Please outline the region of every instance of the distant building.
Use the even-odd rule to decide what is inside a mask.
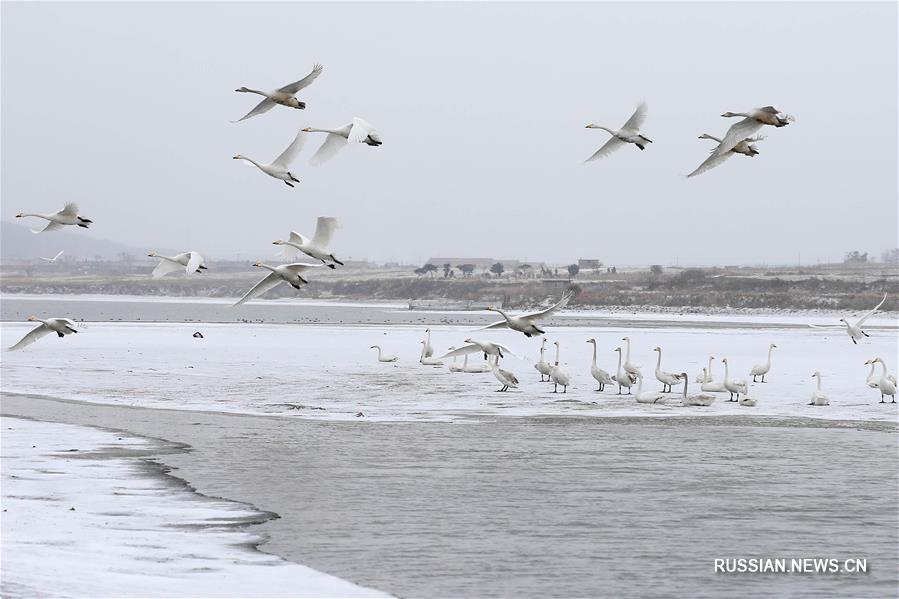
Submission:
[[[580,258],[577,263],[580,270],[597,270],[603,267],[602,261],[598,259],[586,259]]]

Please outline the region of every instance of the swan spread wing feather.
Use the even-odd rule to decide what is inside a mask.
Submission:
[[[541,311],[526,314],[521,316],[520,318],[532,321],[547,318],[559,310],[565,307],[573,296],[572,292],[566,292],[560,300],[559,302]]]
[[[76,217],[79,211],[79,207],[75,202],[71,202],[66,204],[62,210],[57,214],[61,216]]]
[[[272,165],[287,169],[292,161],[301,150],[306,140],[307,135],[304,131],[300,130],[293,141],[272,163]]]
[[[33,229],[30,229],[32,233],[37,234],[44,232],[53,231],[61,229],[65,226],[64,225],[56,222],[51,221],[42,229],[37,230]]]
[[[338,227],[338,222],[336,218],[332,217],[318,217],[317,222],[316,229],[311,243],[318,248],[324,250],[328,249],[334,232]]]
[[[298,274],[310,269],[322,267],[322,264],[297,263],[288,264],[282,265],[283,268],[293,273]]]
[[[199,253],[191,251],[189,254],[189,258],[186,266],[186,270],[187,274],[191,274],[195,273],[204,262],[203,257]]]
[[[374,139],[379,140],[373,126],[365,120],[355,116],[351,124],[352,125],[348,137],[349,141],[357,143],[363,142],[371,135]]]
[[[177,262],[162,258],[161,257],[159,262],[150,275],[154,278],[160,278],[168,274],[180,271],[184,266],[178,262]],[[180,254],[174,257],[176,260],[184,254]]]
[[[240,305],[252,299],[261,295],[280,284],[283,280],[278,274],[271,272],[257,283],[242,297],[231,307]]]
[[[323,69],[323,65],[315,64],[309,75],[297,81],[284,86],[278,89],[279,92],[294,94],[311,84],[321,73]]]
[[[637,108],[633,114],[623,126],[622,129],[627,129],[635,131],[638,131],[645,121],[647,114],[647,106],[645,102],[642,102]]]
[[[733,125],[729,128],[722,141],[715,151],[715,155],[723,155],[729,152],[742,140],[755,134],[762,128],[763,124],[754,118],[746,117]]]
[[[613,136],[607,142],[584,162],[588,162],[603,158],[607,156],[624,145],[626,143]]]
[[[28,333],[18,342],[14,345],[7,349],[10,351],[18,350],[31,344],[43,337],[52,332],[52,329],[43,323]]]
[[[855,326],[860,328],[866,320],[875,313],[876,313],[878,309],[882,306],[886,299],[887,295],[885,294],[883,298],[879,304],[873,309],[868,312],[860,318],[857,322]]]
[[[693,177],[701,174],[718,166],[732,156],[734,153],[729,151],[723,154],[716,154],[716,150],[712,150],[711,154],[692,172],[686,176],[688,178]]]
[[[508,322],[504,319],[495,322],[483,327],[474,330],[482,330],[493,329],[508,328]]]
[[[255,107],[244,116],[236,121],[232,122],[239,122],[264,113],[272,109],[276,104],[274,101],[268,98],[264,98],[263,100],[258,103]]]
[[[349,143],[347,139],[341,135],[329,133],[324,141],[313,156],[309,159],[309,164],[313,166],[318,166],[327,162],[333,158],[337,153]]]

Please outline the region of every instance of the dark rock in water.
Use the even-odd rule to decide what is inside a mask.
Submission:
[[[201,332],[197,331],[198,332],[194,332],[192,336],[195,338],[204,338],[204,336]]]

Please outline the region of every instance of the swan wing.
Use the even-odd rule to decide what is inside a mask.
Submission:
[[[187,274],[191,274],[195,273],[204,262],[203,257],[199,253],[191,251],[187,262],[186,269]]]
[[[333,217],[318,217],[317,222],[316,229],[311,243],[318,248],[324,250],[329,248],[334,231],[338,228],[339,224],[337,219]]]
[[[641,102],[633,114],[623,126],[622,129],[629,129],[635,131],[633,132],[639,131],[645,121],[647,114],[647,106],[645,102]]]
[[[33,234],[39,234],[45,232],[58,230],[63,228],[65,225],[53,221],[49,221],[47,225],[42,229],[37,230],[33,229],[30,229]]]
[[[724,155],[731,151],[740,141],[757,133],[762,128],[763,124],[754,118],[748,117],[739,121],[730,127],[719,145],[714,152],[715,155]]]
[[[79,207],[75,202],[71,202],[66,204],[62,210],[57,213],[59,216],[75,217],[78,215]]]
[[[723,154],[717,154],[715,149],[694,171],[687,175],[687,179],[704,173],[709,170],[713,169],[721,164],[733,155],[733,152],[729,151]]]
[[[269,98],[265,98],[257,104],[254,108],[245,115],[236,121],[231,121],[236,123],[264,113],[272,109],[277,104]]]
[[[272,163],[272,165],[287,169],[292,161],[301,150],[306,141],[307,135],[304,131],[300,130],[293,141]]]
[[[845,328],[841,325],[819,325],[808,323],[806,324],[809,328],[829,330],[841,329]]]
[[[601,147],[584,162],[593,161],[607,156],[624,145],[626,143],[613,136]]]
[[[351,126],[352,124],[348,137],[349,141],[357,143],[363,142],[370,136],[377,141],[381,141],[372,125],[363,119],[354,116]]]
[[[60,257],[64,252],[66,250],[61,250],[54,256],[53,261],[55,261],[60,258]]]
[[[183,268],[182,264],[166,259],[161,259],[150,275],[154,278],[160,278],[168,274],[179,271]],[[187,272],[193,272],[192,270]]]
[[[347,139],[341,135],[329,133],[324,141],[313,156],[309,159],[309,164],[313,166],[319,166],[329,161],[343,148],[349,143]]]
[[[310,269],[319,268],[323,266],[322,264],[298,263],[292,263],[290,264],[286,264],[281,266],[282,268],[295,274],[298,274]]]
[[[253,286],[253,287],[231,307],[240,305],[250,300],[263,294],[276,286],[282,282],[282,278],[277,274],[273,272],[267,275]]]
[[[504,354],[507,354],[518,359],[525,359],[516,354],[510,349],[506,346],[500,344],[494,343],[494,345],[495,345],[502,350]]]
[[[13,351],[21,349],[35,342],[41,338],[52,332],[52,329],[43,323],[28,333],[18,342],[7,350],[9,351]]]
[[[479,346],[472,344],[464,346],[452,350],[443,355],[436,359],[441,360],[448,358],[456,356],[462,356],[468,354],[472,354],[482,352],[482,350]]]
[[[559,310],[565,307],[573,296],[574,295],[570,291],[565,293],[559,302],[541,311],[526,314],[521,316],[520,318],[533,321],[549,317],[550,316]]]
[[[493,329],[508,328],[508,322],[504,319],[503,319],[486,326],[474,330],[482,330]]]
[[[321,73],[323,69],[323,65],[315,64],[312,71],[305,77],[299,80],[279,88],[277,91],[285,93],[294,94],[311,84]]]
[[[885,294],[883,298],[879,304],[873,309],[868,312],[860,318],[857,322],[855,326],[860,328],[866,320],[876,312],[882,306],[886,299],[887,295]]]

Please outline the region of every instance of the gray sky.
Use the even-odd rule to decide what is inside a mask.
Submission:
[[[52,212],[73,199],[96,225],[83,233],[144,247],[174,247],[256,259],[273,255],[272,241],[294,229],[311,235],[317,215],[336,215],[344,226],[334,241],[339,256],[419,262],[433,255],[484,256],[565,262],[592,256],[617,264],[795,263],[838,258],[849,248],[878,252],[897,244],[897,3],[541,3],[369,4],[129,3],[2,3],[2,205],[0,217],[11,221],[16,211]],[[337,127],[358,115],[376,125],[385,142],[381,148],[349,147],[324,167],[313,169],[305,163],[323,137],[313,136],[293,169],[302,181],[295,189],[230,159],[237,152],[267,162],[279,154],[302,126]],[[699,134],[721,135],[732,122],[718,115],[768,103],[796,116],[796,123],[781,129],[766,128],[757,158],[738,156],[698,178],[684,179],[712,148]],[[618,128],[642,99],[650,106],[644,133],[655,142],[642,152],[629,145],[603,161],[581,164],[609,135],[583,127],[590,121]],[[318,80],[301,94],[306,111],[281,108],[233,125],[260,97],[232,91],[240,85],[270,90],[306,75],[316,61],[326,66]]]

